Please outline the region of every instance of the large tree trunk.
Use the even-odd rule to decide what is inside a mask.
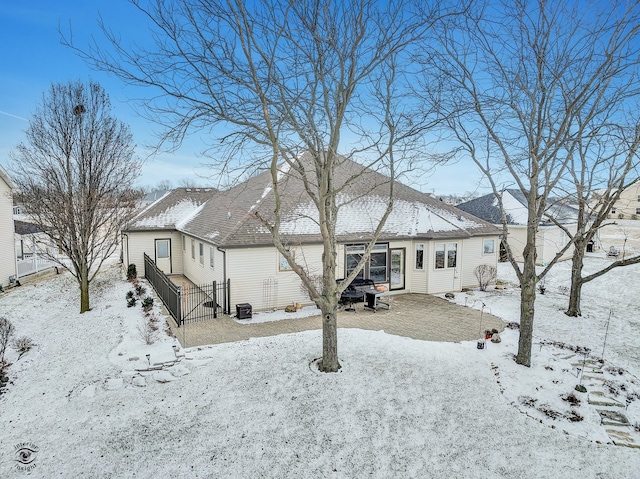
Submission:
[[[535,266],[535,230],[528,233],[528,243],[523,252],[523,270],[521,279],[520,327],[518,352],[516,358],[516,363],[525,366],[530,367],[531,363],[531,359],[533,328],[537,280]]]
[[[568,310],[564,313],[569,316],[576,317],[581,316],[580,304],[581,298],[581,289],[583,284],[582,275],[584,256],[584,245],[576,241],[572,261],[571,281],[569,303]]]
[[[323,352],[322,361],[320,365],[320,370],[324,372],[337,372],[341,367],[338,359],[337,328],[337,306],[334,304],[329,304],[327,308],[322,310],[323,320]]]
[[[89,289],[88,268],[83,268],[80,274],[79,282],[81,298],[80,299],[80,314],[90,310]]]

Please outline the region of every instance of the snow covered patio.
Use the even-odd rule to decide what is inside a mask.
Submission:
[[[362,302],[355,305],[356,312],[342,310],[338,314],[338,327],[380,331],[395,335],[421,340],[454,342],[476,340],[482,338],[485,329],[504,330],[504,323],[498,318],[485,311],[482,316],[480,311],[457,305],[436,296],[416,294],[391,296],[392,310],[380,309],[376,312],[364,308]],[[314,307],[306,307],[295,313],[286,313],[282,310],[254,313],[251,320],[236,320],[226,316],[221,316],[216,319],[188,323],[177,329],[172,321],[170,322],[173,332],[184,348],[245,340],[254,337],[265,337],[304,331],[322,329],[320,311]]]
[[[637,304],[639,267],[619,269],[587,288],[582,318],[567,318],[561,311],[566,299],[557,289],[566,283],[569,264],[563,263],[547,281],[547,293],[537,301],[533,367],[524,369],[513,362],[518,332],[505,328],[500,344],[487,343],[486,350],[477,350],[475,340],[457,343],[417,340],[377,331],[348,328],[339,329],[341,372],[321,375],[309,365],[321,354],[321,332],[317,330],[176,350],[177,340],[163,333],[149,346],[140,339],[141,308],[126,308],[126,292],[131,289],[118,268],[107,268],[94,287],[92,311],[78,315],[77,286],[68,274],[14,289],[0,297],[0,312],[16,325],[16,335],[32,337],[37,346],[19,359],[13,350],[8,350],[10,384],[0,398],[0,478],[20,478],[29,474],[17,468],[16,452],[25,442],[37,448],[32,477],[152,477],[395,478],[513,478],[532,479],[580,476],[586,478],[639,479],[640,450],[615,446],[596,408],[587,401],[596,390],[587,374],[579,378],[582,355],[555,345],[586,346],[600,357],[610,308],[614,310],[607,338],[602,378],[627,390],[605,395],[624,404],[619,410],[630,420],[629,434],[637,438],[632,425],[640,420],[639,400],[623,403],[640,389],[640,317]],[[455,295],[462,304],[469,298],[485,302],[493,314],[508,322],[518,318],[518,290]],[[574,393],[580,404],[571,405],[563,399],[579,381],[588,386],[589,393]],[[567,419],[572,410],[584,418],[580,422]],[[373,319],[383,311],[353,314]],[[499,277],[509,280],[509,269],[501,269]]]

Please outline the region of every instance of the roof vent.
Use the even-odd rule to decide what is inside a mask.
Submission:
[[[228,211],[227,214],[227,218],[228,220],[231,219],[232,215],[230,211]]]

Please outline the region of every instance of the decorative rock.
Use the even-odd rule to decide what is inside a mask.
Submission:
[[[157,382],[164,383],[170,382],[176,379],[171,373],[165,370],[161,371],[158,371],[153,377]]]
[[[501,284],[497,284],[495,287],[496,290],[504,290],[505,288],[505,286]]]
[[[454,293],[450,292],[448,292],[444,294],[445,298],[450,299],[454,299],[455,297]]]
[[[499,343],[501,342],[501,338],[499,334],[497,333],[493,333],[491,337],[491,342],[494,343]]]
[[[184,366],[180,365],[175,365],[167,369],[173,376],[178,377],[184,376],[188,374],[190,374],[190,370]]]
[[[93,384],[86,387],[81,391],[80,396],[83,397],[94,397],[95,395],[96,390],[96,386]]]
[[[146,385],[146,378],[143,376],[137,376],[133,378],[132,383],[134,385],[138,387],[145,387]]]
[[[108,390],[113,390],[121,388],[123,385],[123,379],[121,378],[110,378],[106,380],[104,387]]]
[[[587,392],[587,388],[583,385],[579,384],[575,386],[575,390],[579,392],[585,393]]]
[[[133,357],[129,357],[128,360],[131,361],[138,361],[139,359],[139,357],[135,356],[131,356]]]

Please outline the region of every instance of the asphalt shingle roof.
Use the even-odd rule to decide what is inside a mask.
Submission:
[[[224,247],[235,247],[272,244],[271,234],[258,217],[271,221],[275,218],[276,199],[268,170],[226,191],[213,191],[198,205],[190,196],[191,208],[185,208],[180,219],[176,217],[177,204],[188,201],[185,197],[173,198],[173,193],[155,203],[133,221],[135,229],[162,229],[153,223],[164,217],[172,217],[175,229]],[[393,209],[380,236],[381,240],[412,238],[434,239],[439,238],[462,238],[477,235],[489,235],[501,233],[496,227],[465,212],[459,210],[408,186],[394,182]],[[339,242],[361,241],[370,238],[388,204],[390,179],[349,159],[341,158],[335,169],[335,185],[339,207],[336,225],[336,235]],[[313,165],[310,155],[303,155],[294,166],[278,182],[282,216],[280,232],[291,243],[316,243],[321,241],[318,210],[305,189],[300,173],[304,168],[308,181],[314,182]],[[164,228],[170,227],[172,221],[164,221]]]
[[[502,224],[502,217],[496,196],[492,193],[480,197],[455,206],[459,209],[482,219],[493,224]],[[527,225],[527,201],[525,196],[520,189],[505,189],[502,194],[503,202],[507,225]],[[560,201],[554,201],[547,209],[547,213],[541,222],[542,225],[549,225],[554,223],[548,217],[552,217],[561,223],[571,223],[576,221],[577,215],[576,209]]]

